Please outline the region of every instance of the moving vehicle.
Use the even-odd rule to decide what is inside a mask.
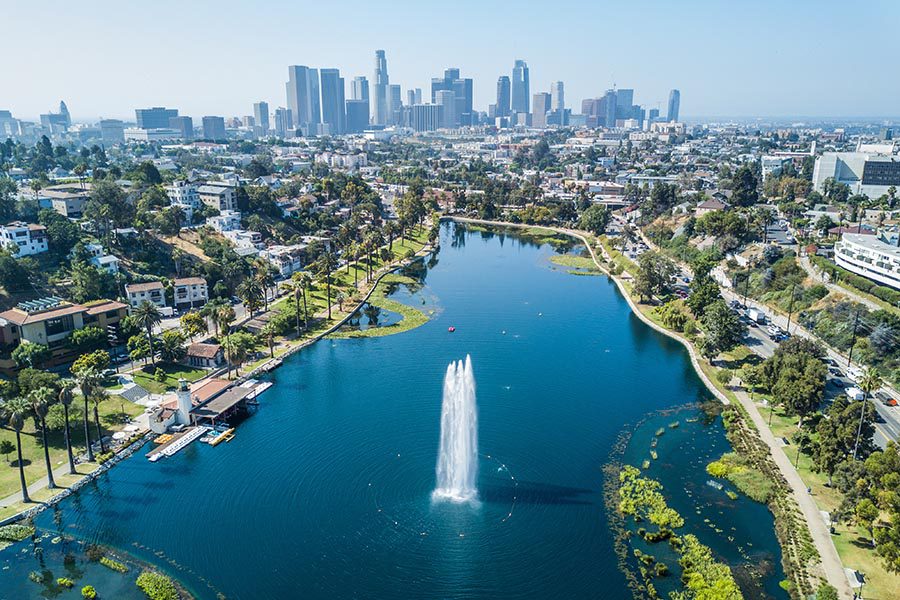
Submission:
[[[747,315],[751,321],[758,323],[766,323],[766,317],[764,312],[760,310],[755,308],[748,309]]]
[[[855,401],[864,400],[865,398],[865,393],[860,389],[856,387],[850,387],[845,390],[845,392],[850,399]]]
[[[879,391],[875,393],[875,397],[885,406],[898,406],[898,401],[886,393],[887,392]]]

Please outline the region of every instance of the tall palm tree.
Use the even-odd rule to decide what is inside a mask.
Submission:
[[[90,368],[86,368],[74,373],[77,384],[82,394],[83,406],[83,422],[86,448],[87,450],[87,460],[90,462],[94,460],[89,424],[89,403],[95,389],[99,384],[100,378],[100,374],[96,369]]]
[[[260,336],[266,343],[270,352],[270,358],[274,358],[274,341],[276,334],[276,329],[274,323],[266,323],[262,328],[260,332]]]
[[[24,470],[21,439],[21,432],[24,426],[25,422],[31,411],[31,406],[27,400],[21,397],[15,397],[6,401],[3,405],[3,414],[16,433],[17,458],[23,502],[27,503],[31,501],[28,493]]]
[[[318,271],[319,275],[324,277],[326,282],[327,319],[332,320],[331,307],[331,277],[336,265],[336,260],[334,254],[329,251],[324,251],[317,262]]]
[[[63,406],[65,426],[64,430],[69,466],[69,473],[75,475],[76,471],[72,447],[69,417],[69,410],[74,398],[72,391],[72,381],[64,381],[58,395],[58,401]]]
[[[101,454],[106,452],[106,448],[103,440],[103,436],[99,416],[99,405],[107,396],[107,391],[99,385],[94,387],[94,392],[91,399],[92,401],[95,424],[100,445],[100,450]]]
[[[42,443],[48,480],[48,489],[56,489],[50,458],[47,435],[46,417],[51,403],[55,398],[53,390],[45,386],[42,386],[31,391],[28,396],[33,411],[40,423]]]
[[[293,294],[295,307],[295,317],[296,333],[299,338],[301,331],[300,308],[300,287],[293,279],[281,282],[280,287],[288,292]]]
[[[883,382],[881,377],[875,368],[871,367],[867,367],[859,381],[859,387],[864,393],[864,398],[862,402],[860,418],[858,430],[854,447],[853,458],[856,459],[858,451],[865,413],[868,406],[868,399],[870,394],[881,387]]]
[[[133,315],[138,326],[145,330],[149,345],[152,364],[155,366],[155,354],[153,344],[153,330],[162,320],[162,316],[157,306],[149,301],[144,301],[134,310]]]
[[[307,332],[309,329],[309,313],[307,303],[307,292],[312,287],[313,279],[309,272],[304,271],[302,272],[296,273],[291,277],[299,286],[302,294],[304,318],[304,328]]]
[[[206,303],[199,311],[200,315],[212,323],[214,330],[215,337],[218,337],[219,329],[219,325],[216,318],[216,313],[222,306],[227,306],[227,302],[221,298],[215,298]]]
[[[254,317],[256,309],[259,308],[260,302],[265,295],[263,288],[259,281],[254,277],[249,277],[242,282],[238,288],[238,295],[249,310],[251,318]]]
[[[261,259],[257,263],[258,267],[254,277],[262,289],[262,295],[264,303],[264,309],[268,312],[268,293],[271,288],[275,286],[275,280],[272,268],[270,264],[266,261]]]
[[[225,304],[218,308],[214,316],[214,321],[216,322],[217,336],[218,338],[218,332],[221,331],[223,335],[228,335],[231,325],[235,318],[235,311],[231,305]]]

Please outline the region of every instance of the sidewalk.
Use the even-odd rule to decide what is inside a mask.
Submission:
[[[813,266],[806,255],[803,255],[798,258],[798,262],[811,278],[824,285],[831,291],[850,297],[854,301],[862,304],[871,310],[878,310],[883,308],[876,303],[859,295],[852,291],[843,287],[825,280],[821,273]]]
[[[743,389],[736,385],[738,379],[734,379],[732,385],[735,395],[750,416],[758,432],[760,438],[769,448],[771,456],[790,487],[808,525],[813,541],[820,556],[820,560],[828,582],[838,590],[839,597],[846,598],[852,597],[852,591],[849,586],[841,561],[833,542],[829,528],[826,524],[815,501],[785,452],[782,445],[774,436],[759,411],[757,406]]]

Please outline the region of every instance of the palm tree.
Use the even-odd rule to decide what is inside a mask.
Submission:
[[[64,381],[58,395],[58,401],[63,406],[65,426],[64,430],[69,466],[70,470],[70,474],[76,474],[76,470],[72,448],[69,418],[69,410],[74,398],[72,391],[72,381]]]
[[[219,307],[216,311],[214,317],[214,321],[216,325],[217,336],[220,330],[225,336],[230,332],[231,324],[235,318],[235,311],[231,305],[226,304]]]
[[[397,226],[394,221],[390,221],[384,225],[384,233],[387,237],[388,241],[388,248],[392,253],[392,245],[395,238],[397,234]]]
[[[866,410],[870,393],[880,388],[883,382],[881,377],[875,368],[871,367],[867,367],[859,381],[859,387],[864,393],[864,398],[862,402],[860,418],[858,430],[854,447],[853,458],[856,459]]]
[[[31,406],[28,401],[21,397],[15,397],[6,401],[3,405],[3,411],[9,423],[13,428],[16,434],[17,458],[23,502],[27,503],[31,501],[28,493],[24,470],[21,439],[21,432],[24,426],[25,422],[31,411]]]
[[[260,306],[260,301],[265,295],[263,288],[259,281],[255,277],[251,277],[244,280],[238,288],[238,295],[242,300],[247,308],[249,309],[251,318],[255,316],[255,310]]]
[[[51,403],[54,398],[54,391],[46,386],[42,386],[31,391],[28,396],[33,412],[37,417],[40,423],[43,450],[47,472],[49,489],[55,489],[56,485],[53,476],[52,467],[50,459],[47,435],[46,417]]]
[[[87,368],[74,373],[78,386],[81,391],[84,405],[83,420],[87,458],[88,461],[94,461],[94,457],[90,435],[89,422],[89,400],[100,380],[100,373],[95,369],[91,368]]]
[[[331,307],[331,276],[336,266],[336,260],[334,254],[329,251],[324,251],[317,262],[319,276],[324,276],[326,283],[327,319],[332,320]]]
[[[302,272],[296,273],[291,277],[297,284],[300,287],[303,299],[304,325],[304,329],[308,331],[309,329],[309,314],[307,304],[307,292],[310,288],[313,282],[312,276],[308,272],[304,271]]]
[[[261,337],[265,340],[270,352],[270,358],[274,358],[274,341],[276,334],[276,329],[274,323],[266,323],[262,328],[260,332]]]
[[[254,277],[262,289],[262,294],[264,302],[264,309],[268,312],[268,293],[270,289],[275,286],[275,279],[271,265],[266,261],[261,259],[257,262],[258,268]]]
[[[217,298],[210,301],[199,310],[201,316],[202,316],[212,323],[216,338],[218,338],[219,330],[219,323],[216,317],[217,311],[221,308],[228,305],[224,299],[220,298]]]
[[[95,424],[100,445],[101,454],[106,452],[99,416],[99,403],[106,398],[107,394],[105,389],[98,385],[94,388],[94,392],[91,399],[92,401]]]
[[[149,301],[144,301],[134,310],[133,315],[138,326],[145,329],[149,345],[152,364],[155,366],[155,354],[153,344],[153,328],[162,322],[162,316],[157,306]]]

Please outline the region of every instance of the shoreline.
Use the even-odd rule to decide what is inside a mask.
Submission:
[[[822,578],[837,589],[841,597],[850,598],[852,594],[840,559],[831,536],[819,514],[815,504],[808,495],[804,496],[798,486],[803,487],[800,477],[789,461],[779,460],[775,441],[771,431],[762,432],[757,425],[763,421],[755,405],[747,398],[743,398],[735,391],[736,403],[732,403],[709,379],[700,364],[698,354],[692,343],[678,333],[668,330],[649,319],[637,306],[619,276],[613,275],[598,259],[594,248],[584,233],[578,230],[549,226],[486,220],[445,214],[441,220],[499,228],[526,229],[539,229],[568,236],[581,242],[588,250],[595,265],[613,281],[635,315],[644,323],[656,331],[682,344],[688,352],[695,372],[710,392],[726,406],[733,406],[745,415],[753,425],[751,430],[743,432],[768,449],[768,457],[775,465],[796,505],[816,548],[818,555],[818,565]],[[788,557],[790,553],[783,540],[779,539],[784,557]],[[606,255],[605,248],[601,246],[601,252]],[[803,571],[805,565],[799,564],[799,568]],[[778,515],[769,509],[777,519]]]

